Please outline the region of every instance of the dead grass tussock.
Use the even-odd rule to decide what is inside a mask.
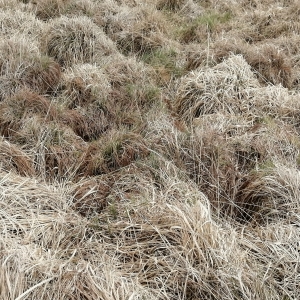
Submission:
[[[167,10],[176,11],[180,10],[183,6],[185,2],[184,0],[160,0],[159,2],[158,0],[156,6],[158,10],[167,9]]]
[[[180,170],[185,170],[187,175],[198,184],[199,188],[209,199],[218,214],[243,222],[261,222],[261,209],[272,201],[265,179],[265,171],[268,165],[272,166],[271,158],[279,160],[287,164],[297,164],[299,155],[298,146],[299,142],[296,131],[292,126],[284,124],[282,120],[273,119],[266,117],[259,122],[254,118],[247,119],[240,115],[216,113],[202,116],[194,120],[192,132],[176,130],[170,121],[150,121],[149,126],[152,130],[148,138],[153,141],[152,149],[174,162]],[[160,177],[155,175],[158,186],[162,185]]]
[[[105,32],[107,31],[110,21],[111,17],[119,12],[120,8],[120,4],[114,1],[108,0],[103,0],[105,1],[97,2],[97,9],[94,10],[92,17],[91,17],[94,22],[94,23],[103,28]]]
[[[64,298],[72,297],[89,299],[94,298],[111,299],[117,295],[119,299],[126,299],[131,296],[147,292],[142,286],[129,279],[121,279],[122,275],[117,269],[114,259],[108,257],[101,245],[92,232],[86,232],[87,220],[74,213],[70,208],[69,198],[61,190],[59,186],[51,186],[32,180],[25,179],[8,173],[3,176],[1,182],[1,190],[5,190],[5,193],[1,193],[1,229],[3,233],[1,240],[2,259],[1,268],[1,297],[8,299],[14,299],[26,297],[40,298],[47,297],[55,298],[57,296]],[[89,248],[93,248],[99,246],[97,251],[89,252]],[[86,259],[92,262],[92,266],[86,263]]]
[[[162,48],[143,55],[141,58],[145,63],[153,68],[156,74],[156,81],[158,86],[168,86],[170,82],[175,78],[182,76],[184,72],[184,63],[185,63],[180,46],[173,44],[175,45],[163,47]]]
[[[225,37],[225,38],[218,40],[217,40],[211,45],[211,49],[206,51],[211,51],[212,61],[216,63],[219,63],[226,59],[232,55],[240,55],[238,54],[244,55],[246,51],[247,47],[247,46],[241,39],[237,38],[229,38]]]
[[[7,0],[1,0],[0,3],[1,10],[2,9],[9,9],[14,8],[12,9],[17,9],[21,6],[22,6],[19,0],[11,0],[13,1]]]
[[[139,7],[129,8],[125,6],[121,7],[119,11],[116,15],[112,16],[106,30],[108,35],[115,41],[120,51],[125,54],[133,53],[142,54],[149,52],[162,46],[166,41],[163,35],[167,33],[166,22],[163,15],[158,12],[151,7],[146,5]]]
[[[44,48],[44,52],[51,57],[52,57],[63,66],[69,66],[73,64],[84,63],[91,63],[102,60],[104,55],[105,56],[115,53],[115,47],[112,41],[102,32],[101,28],[96,25],[86,16],[82,16],[69,18],[63,16],[61,17],[50,21],[42,36],[41,41]]]
[[[35,174],[34,166],[33,161],[29,156],[16,145],[9,142],[3,138],[1,138],[0,143],[0,158],[1,170],[8,172],[13,171],[22,176],[34,176]]]
[[[47,93],[56,92],[58,86],[61,79],[61,69],[60,65],[51,58],[47,56],[42,56],[35,61],[33,65],[29,67],[25,73],[25,77],[24,81],[27,86],[41,93]]]
[[[71,5],[72,1],[70,0],[65,1],[59,0],[43,0],[39,1],[31,1],[29,2],[33,2],[33,9],[37,17],[38,18],[45,21],[49,19],[55,18],[60,16],[65,13],[69,6]]]
[[[241,114],[248,118],[256,119],[263,118],[265,114],[278,118],[294,124],[298,123],[296,113],[299,109],[294,97],[287,89],[280,85],[262,87],[246,61],[239,55],[230,57],[219,64],[211,68],[203,67],[191,72],[180,80],[176,88],[175,99],[173,106],[175,111],[181,118],[189,123],[195,118],[209,114],[220,113],[227,113],[235,115]],[[286,83],[291,81],[289,76],[288,76]],[[277,76],[275,80],[281,80]],[[278,75],[283,73],[278,71]]]
[[[191,43],[186,46],[184,50],[185,54],[185,59],[186,61],[185,68],[187,71],[191,71],[196,69],[200,67],[203,67],[207,65],[207,58],[208,56],[206,51],[200,47],[198,43]]]
[[[127,126],[131,128],[135,128],[140,127],[146,112],[153,106],[157,105],[161,100],[161,91],[156,82],[156,73],[152,68],[139,61],[134,57],[127,57],[120,55],[121,56],[110,57],[108,61],[103,66],[105,73],[106,73],[112,89],[107,101],[106,100],[105,105],[112,116],[112,121],[119,126]]]
[[[53,120],[57,118],[57,112],[56,108],[53,103],[52,103],[46,98],[26,88],[18,91],[13,95],[10,98],[6,99],[4,103],[7,104],[14,115],[14,119],[15,121],[32,116],[34,114],[38,114],[43,117],[47,120]]]
[[[297,165],[292,160],[288,163],[285,161],[280,161],[277,159],[269,167],[268,174],[264,179],[266,183],[266,187],[269,194],[269,200],[263,208],[262,206],[261,214],[267,221],[275,225],[278,222],[284,222],[289,225],[298,225],[299,223],[298,213],[299,214],[298,194],[299,180],[299,173]]]
[[[84,174],[88,176],[108,173],[130,165],[133,162],[146,157],[149,153],[146,143],[141,135],[136,133],[130,132],[126,130],[118,130],[112,129],[101,139],[91,144],[85,155],[82,165]]]
[[[203,6],[204,2],[200,3],[196,2],[198,1],[191,0],[187,0],[189,1],[182,1],[181,4],[181,8],[179,12],[179,15],[184,17],[185,18],[194,20],[202,14],[203,14]]]
[[[60,79],[61,73],[60,66],[50,58],[46,56],[41,56],[37,43],[33,42],[24,36],[12,36],[11,38],[3,39],[0,45],[0,57],[1,94],[2,97],[9,96],[19,88],[26,86],[33,90],[42,93],[49,92],[55,90]]]
[[[107,59],[107,61],[103,63],[103,68],[107,74],[110,83],[114,89],[131,84],[139,84],[151,81],[151,72],[143,63],[138,61],[135,57],[127,57],[123,55],[115,55],[117,56],[112,56]],[[150,73],[150,78],[148,77]]]
[[[216,212],[222,216],[232,218],[241,222],[252,220],[254,214],[263,204],[266,192],[265,191],[262,176],[259,172],[257,165],[265,159],[264,153],[256,139],[255,135],[247,136],[225,137],[210,125],[202,123],[203,127],[197,127],[193,136],[185,143],[191,143],[185,145],[186,150],[181,154],[183,163],[186,169],[187,174],[198,184],[200,190],[204,192],[210,200]],[[214,122],[223,120],[214,119]]]
[[[259,79],[263,82],[274,84],[281,84],[285,87],[291,87],[292,79],[292,67],[286,56],[276,48],[270,45],[265,45],[252,51],[246,52],[245,57],[247,61],[251,66],[259,75]]]
[[[55,123],[53,123],[41,128],[40,129],[37,142],[30,150],[35,154],[35,162],[37,170],[41,176],[49,180],[71,179],[75,177],[82,160],[82,158],[87,148],[87,144],[69,128],[64,128]]]
[[[27,68],[33,65],[35,60],[39,60],[39,51],[38,44],[34,42],[28,44],[29,40],[23,36],[14,36],[2,39],[0,43],[0,60],[1,92],[0,96],[2,100],[6,95],[10,95],[19,87],[25,84],[24,79],[26,79],[26,75]]]
[[[206,68],[191,72],[180,80],[176,92],[174,103],[174,111],[186,121],[190,122],[194,118],[207,114],[221,112],[225,112],[234,114],[238,114],[242,113],[247,114],[253,104],[247,98],[247,90],[259,86],[257,81],[250,67],[242,57],[238,55],[232,57],[212,68]]]
[[[38,126],[41,124],[46,123],[57,118],[58,114],[57,110],[54,104],[52,103],[46,98],[26,88],[16,92],[15,94],[1,102],[0,105],[1,117],[0,115],[1,133],[2,135],[22,145],[27,142],[30,143],[26,136],[22,134],[27,131],[27,124],[30,118],[32,121],[33,127]],[[30,136],[36,131],[30,129]]]
[[[112,132],[107,136],[105,143],[102,139],[103,146],[101,148],[101,154],[103,158],[103,165],[102,167],[104,172],[108,172],[124,167],[128,165],[132,162],[136,160],[140,159],[148,155],[148,150],[146,144],[141,135],[135,133],[118,131],[114,133]]]
[[[96,177],[83,179],[78,182],[72,186],[72,191],[74,204],[74,208],[80,215],[87,216],[92,216],[100,213],[107,207],[108,203],[107,197],[109,196],[110,192],[115,180],[113,176],[106,176],[104,175],[98,178]]]
[[[84,64],[82,65],[77,65],[72,68],[65,71],[63,75],[63,79],[61,83],[63,90],[64,88],[63,96],[67,98],[68,106],[71,109],[78,107],[84,107],[92,103],[99,102],[107,100],[108,96],[111,91],[111,86],[106,74],[98,67],[94,65],[88,64]]]
[[[50,181],[75,178],[80,164],[81,158],[87,147],[86,143],[68,127],[62,125],[54,121],[45,121],[44,119],[35,115],[23,119],[18,123],[19,127],[10,134],[10,139],[23,146],[28,154],[34,162],[34,166],[37,176]]]
[[[15,34],[22,34],[31,38],[35,38],[41,34],[44,25],[41,21],[37,20],[34,14],[29,12],[26,12],[22,10],[18,10],[14,7],[13,9],[8,9],[1,11],[0,15],[1,31],[1,36],[5,36],[9,38],[10,37]]]
[[[92,1],[72,0],[63,1],[61,0],[40,0],[42,1],[29,0],[27,9],[33,12],[37,17],[39,19],[46,21],[63,16],[64,15],[69,17],[74,16],[78,16],[83,15],[92,16],[98,8],[98,5]]]
[[[110,238],[114,240],[119,246],[118,250],[122,268],[130,271],[132,275],[136,274],[140,282],[145,282],[157,295],[159,299],[179,297],[184,300],[196,295],[206,298],[210,297],[228,299],[237,299],[241,295],[252,295],[256,293],[265,299],[270,295],[278,295],[274,292],[280,283],[264,277],[266,269],[257,270],[252,262],[266,253],[263,243],[256,245],[253,238],[234,229],[227,224],[216,224],[211,217],[206,198],[190,186],[179,190],[188,192],[185,199],[195,198],[195,202],[187,203],[178,203],[173,197],[172,188],[176,189],[178,183],[173,181],[171,186],[166,190],[170,191],[150,207],[144,206],[143,212],[134,210],[128,211],[128,217],[117,223],[110,223],[107,228],[110,233]],[[172,204],[166,206],[167,198],[171,196]],[[232,291],[228,296],[228,290],[224,291],[224,284]],[[270,247],[276,247],[274,243],[270,243]],[[275,257],[276,253],[272,253],[269,257]],[[174,272],[174,264],[179,273]],[[283,233],[281,240],[287,236]],[[259,285],[263,279],[265,284]],[[151,241],[146,237],[151,235]],[[266,235],[262,240],[268,239]],[[147,219],[147,225],[143,221]],[[156,200],[161,198],[157,195]],[[169,276],[170,272],[174,276]],[[237,278],[237,273],[241,275]]]
[[[66,126],[70,126],[74,132],[84,140],[87,141],[92,141],[97,139],[105,132],[113,126],[113,125],[109,111],[107,111],[106,107],[94,105],[88,106],[90,107],[70,110],[65,110],[62,115],[61,120]]]

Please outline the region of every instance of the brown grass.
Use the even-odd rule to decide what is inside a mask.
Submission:
[[[128,7],[122,7],[118,13],[111,18],[111,22],[107,26],[107,33],[116,43],[119,50],[124,54],[135,53],[140,55],[161,47],[165,42],[163,34],[167,32],[166,23],[163,15],[161,15],[150,6],[144,8],[142,7],[137,7],[129,9]]]
[[[258,83],[254,76],[249,66],[241,56],[232,56],[227,60],[218,65],[213,68],[205,68],[201,70],[193,71],[181,79],[175,95],[174,110],[180,117],[189,122],[196,118],[207,114],[211,114],[219,112],[225,112],[233,114],[248,113],[252,104],[248,101],[246,88],[258,86]]]
[[[35,64],[29,67],[25,74],[25,84],[35,90],[41,93],[55,92],[61,79],[61,69],[59,64],[50,58],[46,56],[42,56]]]
[[[90,104],[103,101],[104,103],[112,89],[111,88],[110,83],[106,75],[101,68],[88,64],[81,65],[77,65],[73,68],[68,70],[63,74],[62,87],[60,88],[64,90],[64,97],[67,98],[68,103],[68,107],[72,109],[78,107],[84,107]]]
[[[49,23],[48,27],[44,32],[41,40],[45,53],[56,60],[60,64],[64,66],[69,66],[74,63],[91,63],[96,61],[107,55],[114,53],[114,45],[104,34],[101,29],[93,23],[90,19],[84,16],[69,18],[63,16],[53,20]]]
[[[1,137],[0,146],[0,156],[1,170],[4,171],[8,172],[13,171],[22,176],[34,176],[35,174],[34,166],[33,161],[31,158],[16,145],[12,144],[6,140],[2,138]]]
[[[29,2],[33,2],[35,13],[38,18],[45,21],[46,20],[57,17],[61,16],[67,9],[71,4],[71,0],[64,1],[60,0],[42,0],[40,1],[31,1]]]
[[[300,109],[299,94],[300,54],[298,45],[300,40],[299,2],[291,0],[198,1],[194,0],[106,0],[102,1],[84,0],[0,0],[0,228],[0,299],[15,300],[27,299],[182,300],[298,299],[299,223]]]
[[[258,72],[261,82],[266,83],[277,84],[281,84],[285,87],[291,87],[292,79],[292,67],[286,56],[281,52],[277,49],[270,45],[267,45],[260,47],[253,51],[249,51],[246,55],[246,59],[253,69]]]
[[[1,35],[2,36],[10,37],[16,34],[20,34],[20,33],[29,38],[31,37],[36,38],[36,36],[41,34],[44,25],[41,21],[37,20],[33,13],[25,12],[17,8],[15,3],[14,5],[12,0],[12,6],[14,8],[2,10],[0,13],[0,18],[2,26]]]
[[[110,116],[105,107],[103,108],[95,106],[92,106],[86,109],[74,110],[66,110],[62,117],[62,122],[66,125],[71,127],[76,134],[86,141],[91,141],[96,139],[100,137],[105,131],[109,129],[112,125],[110,121]]]
[[[173,11],[176,11],[180,9],[183,5],[185,1],[183,0],[160,0],[159,2],[158,0],[157,6],[156,6],[158,10],[165,9]]]
[[[106,178],[103,176],[98,178],[94,177],[79,181],[73,188],[74,200],[73,198],[74,204],[74,208],[80,215],[87,216],[92,216],[100,213],[107,207],[108,203],[107,197],[109,196],[114,180],[113,178]]]
[[[38,114],[42,116],[47,120],[53,120],[57,118],[57,112],[54,106],[49,100],[42,96],[28,89],[21,89],[5,101],[10,107],[14,114],[14,119],[20,118],[18,119],[26,118],[31,115]]]

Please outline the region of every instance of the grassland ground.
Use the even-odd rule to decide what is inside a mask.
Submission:
[[[0,300],[42,299],[91,300],[240,300],[299,299],[300,263],[300,82],[300,5],[298,0],[66,0],[0,0],[0,287]]]

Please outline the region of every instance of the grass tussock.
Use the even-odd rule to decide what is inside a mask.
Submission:
[[[135,7],[130,9],[125,6],[120,8],[119,12],[111,18],[109,25],[106,26],[108,34],[116,44],[119,50],[126,55],[133,53],[140,55],[146,53],[151,52],[152,50],[161,48],[165,42],[164,35],[167,31],[167,25],[164,16],[150,6],[142,7]]]
[[[34,176],[35,174],[33,160],[16,145],[12,144],[3,138],[2,137],[0,147],[1,159],[0,157],[1,165],[1,170],[4,171],[8,172],[13,171],[18,174],[22,176]]]
[[[21,9],[15,10],[17,9],[7,9],[1,11],[0,16],[0,20],[2,28],[1,32],[1,36],[9,37],[15,34],[23,34],[28,37],[32,37],[36,38],[39,34],[40,35],[43,28],[43,23],[37,19],[33,13],[25,12]]]
[[[50,21],[42,36],[41,41],[44,47],[43,51],[49,56],[54,58],[57,62],[63,66],[69,66],[75,63],[92,63],[98,60],[101,60],[101,57],[106,56],[115,52],[115,48],[112,42],[107,36],[105,36],[101,29],[92,22],[89,18],[83,16],[68,18],[63,16],[61,17]]]
[[[176,90],[174,105],[174,111],[185,120],[189,122],[194,119],[203,115],[221,112],[225,112],[234,114],[245,113],[249,111],[252,104],[247,98],[247,90],[259,85],[249,66],[242,56],[232,56],[227,60],[212,68],[206,68],[191,72],[181,79]]]
[[[0,0],[0,260],[0,299],[18,299],[189,300],[298,299],[299,224],[300,108],[299,96],[300,68],[299,36],[300,30],[298,1],[245,0],[241,1],[147,0],[108,0],[102,1],[62,0]]]
[[[44,0],[40,1],[37,2],[33,1],[32,0],[34,6],[34,10],[37,17],[38,18],[44,21],[61,16],[67,9],[70,5],[72,1],[68,0],[67,1],[57,0]]]
[[[68,101],[68,108],[73,109],[79,107],[84,107],[92,103],[103,101],[107,99],[109,94],[111,91],[111,87],[108,79],[106,74],[99,68],[93,65],[89,64],[85,64],[81,65],[77,65],[74,69],[66,70],[63,80],[62,88],[64,91],[64,96]]]
[[[273,84],[281,84],[285,87],[291,87],[292,79],[292,67],[286,56],[277,49],[267,44],[266,46],[259,48],[254,52],[246,54],[246,59],[247,61],[255,71],[257,71],[262,81]]]
[[[167,10],[176,11],[182,8],[183,5],[185,1],[181,0],[161,0],[160,2],[159,0],[156,6],[158,10],[167,9]]]
[[[85,141],[91,141],[95,140],[101,136],[107,130],[113,126],[110,122],[110,116],[106,109],[101,107],[91,106],[86,109],[69,110],[65,111],[64,115],[62,117],[62,122],[67,125],[71,127],[74,132]]]

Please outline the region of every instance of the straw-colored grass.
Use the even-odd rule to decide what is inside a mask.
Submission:
[[[299,1],[293,0],[204,0],[66,0],[0,0],[0,285],[0,299],[15,300],[35,299],[98,300],[276,300],[299,299],[300,183],[300,100]]]
[[[84,107],[89,104],[98,102],[99,103],[107,101],[108,96],[111,91],[111,86],[106,74],[99,68],[94,65],[86,64],[81,65],[76,65],[71,69],[66,70],[64,74],[63,73],[62,87],[65,91],[64,97],[68,100],[68,108]]]
[[[145,8],[140,6],[132,8],[125,6],[120,8],[120,10],[116,15],[112,16],[110,22],[107,26],[108,35],[115,41],[120,51],[125,54],[133,53],[142,54],[151,52],[151,50],[160,48],[166,41],[163,35],[167,33],[167,28],[164,16],[157,11],[153,9],[153,7],[146,4]]]
[[[113,42],[106,36],[105,36],[100,27],[96,26],[88,17],[82,16],[69,18],[64,16],[51,20],[42,35],[41,40],[44,52],[55,59],[59,63],[64,66],[69,66],[75,63],[92,63],[101,60],[103,56],[109,55],[115,52],[115,48]]]

